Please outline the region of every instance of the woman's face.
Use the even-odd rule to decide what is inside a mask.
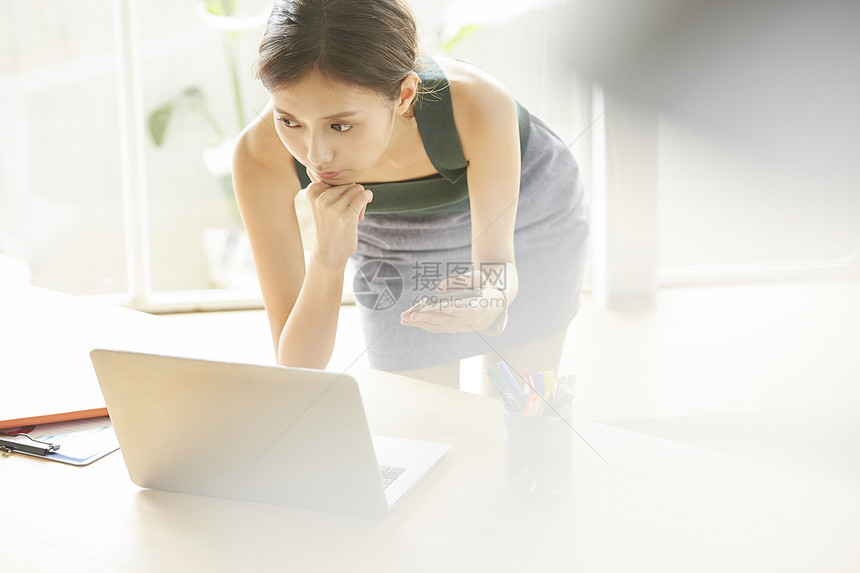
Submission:
[[[376,93],[327,78],[315,71],[308,74],[297,83],[287,88],[271,93],[277,134],[291,154],[323,181],[332,185],[363,181],[362,176],[375,165],[389,145],[396,112]]]

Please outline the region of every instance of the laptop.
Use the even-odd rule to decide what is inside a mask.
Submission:
[[[358,514],[381,515],[391,511],[448,450],[449,444],[370,435],[357,381],[348,374],[309,369],[222,362],[97,348],[90,354],[130,478],[138,487]]]

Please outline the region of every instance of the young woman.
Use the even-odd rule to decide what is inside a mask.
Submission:
[[[260,46],[255,75],[272,95],[270,105],[241,134],[234,157],[234,182],[241,213],[249,235],[279,364],[325,369],[333,350],[345,271],[349,263],[361,283],[390,286],[385,299],[359,298],[359,309],[370,366],[454,386],[459,384],[459,359],[482,354],[487,364],[503,359],[517,370],[557,370],[567,326],[578,310],[587,232],[587,214],[577,166],[566,145],[541,121],[528,113],[500,84],[475,67],[456,60],[420,56],[415,23],[408,6],[401,0],[291,0],[275,4]],[[315,222],[316,242],[306,266],[294,199],[303,187]],[[459,301],[437,300],[442,292],[481,288],[479,296]]]

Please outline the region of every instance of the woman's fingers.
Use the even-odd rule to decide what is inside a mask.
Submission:
[[[477,315],[474,311],[459,309],[452,310],[447,309],[431,312],[422,312],[414,311],[409,313],[405,312],[401,315],[401,324],[418,327],[428,331],[436,333],[449,332],[467,332],[473,329],[473,325],[476,321]]]
[[[363,220],[366,207],[368,203],[372,201],[372,192],[357,184],[359,190],[353,194],[355,195],[349,205],[350,208],[358,213],[359,221]]]
[[[437,333],[447,332],[452,333],[479,330],[488,326],[497,318],[502,307],[498,303],[504,299],[502,295],[491,289],[480,297],[458,300],[431,310],[425,308],[420,310],[414,306],[401,314],[401,324],[421,328],[430,332]]]
[[[407,318],[401,318],[401,325],[414,326],[433,333],[447,333],[468,332],[474,329],[469,323],[459,322],[432,322],[427,320],[423,318],[414,320]]]
[[[371,202],[373,197],[372,191],[357,183],[331,186],[315,178],[312,171],[308,169],[308,174],[312,179],[312,183],[305,189],[308,200],[319,206],[338,213],[343,213],[348,210],[355,214],[359,222],[363,220],[367,204]]]
[[[347,185],[332,187],[322,191],[316,196],[316,200],[321,204],[336,211],[343,212],[350,211],[360,218],[363,218],[363,213],[366,206],[372,199],[372,191],[364,189],[360,184]]]

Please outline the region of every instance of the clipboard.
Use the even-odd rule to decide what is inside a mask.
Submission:
[[[98,407],[89,409],[28,416],[3,420],[4,419],[0,419],[0,434],[5,429],[39,425],[101,417],[107,416],[108,414],[106,407]]]
[[[0,431],[0,452],[21,454],[78,466],[88,465],[120,448],[110,420],[107,416],[88,419],[29,426],[17,431]]]
[[[174,347],[185,348],[188,340],[177,335],[155,316],[29,285],[7,287],[0,279],[0,347],[2,354],[0,371],[0,430],[34,425],[41,430],[45,425],[68,424],[109,423],[105,402],[89,356],[90,351],[96,347],[122,348],[155,352]],[[59,450],[42,454],[19,452],[17,448],[8,447],[18,453],[76,465],[85,465],[116,449],[119,445],[103,444],[97,451],[66,455],[69,450],[62,445]]]

